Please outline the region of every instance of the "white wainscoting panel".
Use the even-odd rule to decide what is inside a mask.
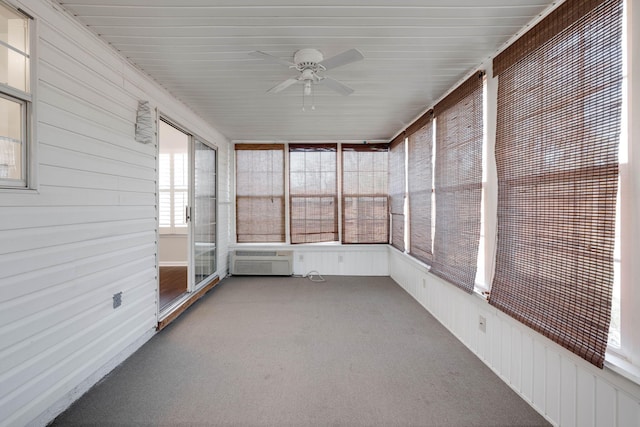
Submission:
[[[305,275],[311,272],[316,272],[322,275],[384,276],[389,276],[387,245],[369,245],[309,244],[291,245],[281,244],[277,245],[238,244],[229,246],[229,250],[243,249],[260,250],[290,250],[294,251],[293,271],[295,275]]]
[[[466,293],[427,272],[426,267],[409,256],[389,246],[389,266],[390,276],[473,352],[505,382],[533,407],[554,425],[572,427],[640,427],[640,386],[608,369],[600,370],[551,341],[491,306],[479,295]],[[486,318],[486,333],[479,330],[479,316]]]

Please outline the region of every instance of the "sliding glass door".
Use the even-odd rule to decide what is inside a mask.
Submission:
[[[191,222],[193,229],[193,244],[192,248],[193,270],[194,277],[193,282],[196,288],[203,285],[211,279],[215,273],[217,268],[216,261],[217,254],[216,241],[217,201],[216,183],[217,179],[217,154],[215,149],[194,137],[193,154],[194,162],[192,212]]]
[[[192,134],[161,116],[158,123],[158,259],[158,298],[159,318],[161,322],[184,308],[195,293],[210,283],[215,278],[217,266],[216,228],[217,216],[217,154],[216,149]]]

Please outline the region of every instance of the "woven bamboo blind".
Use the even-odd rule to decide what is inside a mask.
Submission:
[[[404,251],[405,247],[404,240],[404,211],[405,189],[405,145],[404,143],[405,137],[404,132],[390,143],[389,164],[389,192],[391,221],[392,225],[391,234],[391,244],[399,250]]]
[[[599,367],[603,366],[609,326],[612,288],[615,209],[618,174],[617,150],[620,131],[622,66],[621,39],[622,1],[573,1],[569,0],[542,21],[496,60],[499,76],[496,154],[499,190],[496,270],[490,298],[491,304]]]
[[[291,243],[310,243],[334,241],[338,241],[337,190],[337,144],[289,144],[290,205],[291,237]]]
[[[343,200],[343,243],[388,243],[389,239],[388,227],[389,223],[388,214],[388,158],[389,144],[342,144]]]
[[[409,254],[430,265],[432,254],[432,237],[431,233],[432,211],[432,180],[433,123],[432,119],[433,111],[429,111],[425,116],[426,120],[420,123],[423,126],[408,127],[408,163],[407,167],[408,181],[409,216],[409,227],[410,233]]]
[[[436,128],[435,188],[436,220],[433,256],[430,272],[469,292],[474,290],[480,232],[482,185],[483,99],[483,73],[479,72],[471,77],[435,106]]]
[[[241,243],[252,242],[285,242],[284,145],[280,144],[236,144],[236,224],[237,242]]]

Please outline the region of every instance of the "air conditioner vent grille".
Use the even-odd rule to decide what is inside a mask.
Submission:
[[[293,251],[275,251],[253,250],[237,250],[230,253],[230,273],[237,275],[276,275],[289,276],[293,274]]]
[[[273,269],[272,262],[268,261],[243,261],[237,260],[235,264],[235,274],[242,275],[252,275],[256,274],[263,275],[270,275],[274,274]]]
[[[258,256],[271,257],[276,256],[278,255],[276,251],[258,251],[242,250],[239,250],[235,251],[236,256],[244,257],[251,256]]]

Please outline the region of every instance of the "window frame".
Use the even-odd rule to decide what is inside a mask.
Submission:
[[[436,119],[433,113],[433,108],[429,110],[407,128],[405,160],[406,208],[405,218],[407,218],[405,228],[406,253],[425,265],[430,265],[433,255],[433,237],[435,230],[435,196],[434,189],[435,157],[435,141],[436,129],[435,125]],[[415,134],[422,133],[423,129],[428,129],[429,125],[431,131],[429,153],[429,169],[430,173],[424,180],[427,188],[418,190],[411,184],[413,180],[419,180],[423,178],[418,171],[420,165],[411,161],[413,152],[412,147],[417,146],[419,142],[412,143],[415,139]],[[418,216],[419,209],[413,202],[422,191],[428,195],[423,200],[428,199],[429,220],[428,225],[429,234],[427,239],[420,241],[412,231],[416,222],[413,218]],[[420,245],[429,247],[423,249]]]
[[[389,144],[388,190],[389,194],[389,242],[390,246],[404,253],[408,251],[409,243],[408,239],[409,235],[408,226],[408,208],[407,155],[407,148],[408,144],[406,131],[402,131],[399,135],[394,138]],[[396,166],[402,164],[402,171],[397,171],[393,167],[395,163]]]
[[[636,383],[640,377],[640,335],[635,327],[640,321],[640,289],[633,283],[640,273],[640,267],[636,261],[640,255],[640,223],[637,218],[640,213],[640,150],[634,150],[640,139],[640,125],[633,120],[640,108],[640,55],[633,55],[633,39],[639,39],[634,32],[633,22],[640,20],[640,7],[627,0],[623,0],[623,34],[622,38],[623,48],[623,91],[621,135],[619,158],[619,184],[618,191],[619,213],[619,242],[620,258],[614,258],[614,264],[619,263],[620,273],[620,347],[608,346],[604,365],[617,370],[621,367],[623,376],[630,371],[636,378]]]
[[[260,144],[248,143],[235,143],[233,149],[233,157],[232,162],[233,168],[234,196],[234,229],[233,236],[234,234],[236,244],[274,244],[279,245],[289,243],[288,222],[288,177],[287,173],[288,163],[288,148],[286,144],[280,143],[264,143]],[[282,195],[256,196],[243,194],[239,195],[238,186],[238,151],[261,151],[271,151],[281,157],[282,161],[282,172],[277,174],[281,176]],[[238,216],[238,212],[240,204],[238,199],[246,199],[248,200],[261,199],[277,199],[282,210],[281,222],[279,226],[282,230],[282,240],[270,239],[261,240],[255,239],[256,233],[247,233],[247,236],[253,236],[254,240],[238,240],[239,233]],[[268,171],[272,176],[276,176],[276,172]],[[270,237],[276,234],[269,234]]]
[[[25,78],[29,80],[26,83],[26,92],[0,82],[0,96],[11,101],[21,104],[21,122],[22,134],[21,149],[22,175],[20,179],[0,179],[0,192],[9,192],[16,191],[21,193],[27,191],[36,192],[38,188],[37,159],[36,140],[36,121],[35,114],[37,78],[36,68],[37,48],[37,22],[31,14],[5,0],[0,0],[0,4],[25,18],[28,24],[26,46],[27,52],[17,51],[25,56],[27,61],[26,66]],[[16,50],[8,45],[8,49]]]
[[[389,228],[388,211],[389,207],[388,184],[388,157],[389,149],[388,144],[341,144],[340,149],[341,180],[340,189],[340,197],[342,201],[341,209],[342,215],[341,221],[342,229],[340,242],[345,245],[362,244],[387,244],[389,239]],[[345,178],[345,173],[357,175],[356,181],[360,181],[361,174],[369,173],[373,176],[382,172],[386,179],[384,192],[361,192],[360,189],[355,193],[347,191],[346,187],[353,185],[351,180]],[[359,227],[355,226],[355,231],[351,229],[349,221],[350,217],[346,215],[349,203],[354,206],[357,212],[355,219],[369,224],[376,228],[376,223],[383,222],[385,238],[376,242],[374,238],[361,242],[359,237],[365,235],[370,237],[376,234],[376,231],[367,233],[360,233]],[[359,218],[359,205],[362,199],[383,199],[384,207],[384,213],[383,217]],[[373,170],[369,171],[360,169],[361,153],[369,153],[372,159],[372,168],[375,169],[375,162],[374,158],[380,156],[379,153],[384,153],[384,159],[385,171],[379,171]],[[356,153],[355,160],[359,163],[356,170],[347,169],[345,165],[345,153]],[[358,241],[347,241],[356,236],[353,240]],[[350,185],[345,186],[345,180]],[[376,183],[371,183],[374,188]],[[348,199],[353,200],[348,203]]]
[[[334,142],[327,143],[291,143],[287,145],[288,155],[288,162],[286,166],[286,174],[288,178],[286,190],[286,194],[288,201],[288,216],[289,230],[288,241],[292,244],[311,244],[315,243],[328,244],[341,244],[340,226],[342,207],[338,205],[342,195],[341,186],[342,172],[340,168],[341,160],[341,144]],[[320,160],[320,169],[316,171],[303,170],[305,182],[308,174],[316,174],[320,177],[333,174],[334,180],[333,192],[328,192],[329,187],[325,188],[321,182],[318,192],[310,194],[306,188],[304,192],[292,192],[292,175],[300,172],[292,168],[292,154],[305,153],[305,164],[307,160],[306,153],[318,153]],[[308,217],[306,213],[303,219],[295,217],[293,212],[298,204],[293,201],[297,199],[308,201],[313,200],[319,200],[320,209],[312,210],[319,218]],[[325,223],[328,218],[325,214],[329,209],[322,209],[323,201],[332,198],[333,210],[333,231],[324,230]],[[322,158],[324,153],[333,153],[333,169],[323,170]],[[318,235],[322,236],[333,234],[334,238],[328,241],[326,237],[315,238],[313,236]],[[319,231],[315,233],[306,231],[309,224],[312,229],[319,227]],[[295,224],[305,224],[302,228],[305,232],[296,232],[294,240],[294,232],[301,228]]]
[[[232,233],[234,245],[272,246],[339,245],[351,246],[366,245],[388,245],[388,241],[376,243],[343,243],[344,228],[343,230],[344,212],[343,172],[342,145],[348,146],[372,144],[381,144],[386,145],[387,141],[335,141],[293,142],[266,141],[262,142],[233,140],[232,157],[230,161],[232,165],[233,194],[234,218],[233,225],[234,229]],[[265,146],[279,145],[283,146],[284,168],[283,172],[284,192],[284,208],[285,236],[284,241],[238,241],[237,219],[238,215],[238,186],[236,156],[238,151],[235,147],[242,146],[246,147]],[[292,195],[290,189],[290,167],[290,146],[302,146],[312,147],[315,145],[319,147],[334,146],[336,159],[336,189],[335,194],[321,197],[333,197],[336,211],[337,231],[337,239],[330,241],[298,243],[291,241],[291,203]],[[293,197],[301,197],[294,194]]]

